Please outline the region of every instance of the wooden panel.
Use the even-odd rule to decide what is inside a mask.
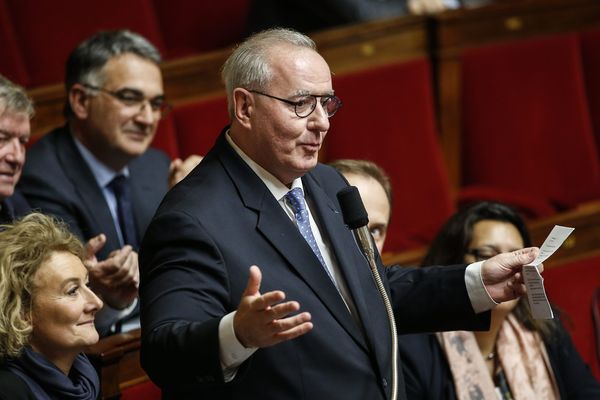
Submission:
[[[149,379],[140,364],[139,357],[141,330],[137,329],[129,332],[114,335],[103,338],[96,344],[88,348],[86,353],[97,370],[101,380],[102,399],[119,399],[122,390],[132,386],[146,381]]]

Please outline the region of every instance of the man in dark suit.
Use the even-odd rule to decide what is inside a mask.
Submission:
[[[30,211],[30,207],[22,194],[14,189],[20,178],[23,166],[25,162],[26,145],[30,137],[30,120],[34,113],[33,104],[23,88],[19,87],[0,75],[0,223],[11,223],[15,218],[25,215]]]
[[[149,147],[166,104],[159,65],[161,58],[157,49],[143,37],[128,31],[99,32],[80,44],[69,56],[66,67],[66,85],[67,98],[65,109],[67,124],[46,135],[31,148],[29,161],[25,167],[20,187],[32,206],[59,217],[68,223],[73,232],[85,240],[91,239],[89,247],[96,257],[90,266],[90,285],[107,304],[96,318],[98,330],[103,334],[119,329],[121,322],[132,322],[123,329],[136,327],[138,282],[139,278],[137,250],[145,229],[162,198],[168,189],[169,180],[176,175],[182,175],[198,161],[197,157],[171,163],[165,154]]]
[[[382,399],[390,397],[392,361],[389,327],[383,302],[351,232],[345,227],[335,193],[348,185],[335,169],[317,163],[318,152],[329,127],[329,120],[342,104],[333,93],[330,68],[307,37],[291,30],[276,29],[254,35],[239,46],[224,65],[223,74],[228,96],[231,125],[223,132],[202,163],[166,196],[148,228],[140,253],[141,277],[142,365],[167,399]],[[525,291],[515,274],[524,263],[534,260],[535,248],[516,253],[504,254],[481,264],[405,271],[398,267],[387,270],[379,262],[379,272],[393,301],[399,332],[442,329],[487,329],[490,313],[475,314]],[[404,398],[403,381],[399,376],[400,398]]]

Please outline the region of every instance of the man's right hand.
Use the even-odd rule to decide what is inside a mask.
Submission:
[[[96,257],[97,252],[105,245],[106,241],[105,235],[101,234],[87,241],[86,248],[86,256],[84,263],[89,272],[91,289],[97,294],[111,307],[117,309],[122,309],[128,306],[134,301],[138,294],[139,279],[138,254],[133,250],[131,246],[127,245],[110,253],[108,258],[99,262]]]
[[[234,318],[234,331],[239,342],[246,348],[257,347],[266,347],[304,335],[313,328],[310,313],[304,312],[291,316],[287,315],[294,313],[300,309],[300,304],[295,301],[283,302],[285,295],[283,291],[273,291],[261,295],[259,291],[262,277],[260,269],[256,266],[251,266],[247,285]]]

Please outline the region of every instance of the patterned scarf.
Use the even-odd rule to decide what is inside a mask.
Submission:
[[[518,400],[534,400],[541,399],[554,400],[559,399],[557,384],[552,370],[544,343],[538,333],[527,330],[511,313],[504,321],[500,329],[496,343],[496,355],[508,382],[513,399]],[[447,358],[453,378],[458,399],[463,400],[483,399],[488,400],[497,400],[499,396],[479,348],[474,333],[466,331],[455,331],[438,333],[437,337]]]

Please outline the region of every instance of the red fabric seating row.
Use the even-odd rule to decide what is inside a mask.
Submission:
[[[3,56],[0,62],[0,73],[27,87],[61,82],[63,78],[64,64],[69,53],[77,44],[97,31],[126,28],[145,36],[160,50],[167,59],[211,50],[235,43],[246,35],[250,0],[239,0],[224,2],[194,2],[183,0],[129,0],[124,2],[116,0],[91,0],[87,1],[69,0],[0,0],[0,46],[3,50]]]
[[[160,123],[152,146],[164,151],[172,158],[185,158],[192,154],[205,155],[212,146],[221,131],[228,123],[229,119],[227,113],[227,101],[225,95],[176,106]]]
[[[450,193],[450,186],[442,156],[435,124],[430,64],[425,58],[389,65],[344,75],[334,75],[333,84],[337,94],[345,104],[331,120],[331,127],[325,142],[325,154],[328,161],[343,158],[368,159],[380,165],[389,175],[394,192],[394,201],[391,221],[386,242],[385,251],[399,251],[429,243],[443,223],[453,211],[454,203]]]
[[[520,207],[527,215],[539,217],[573,207],[581,203],[600,198],[600,165],[592,123],[594,118],[600,122],[600,103],[595,104],[595,114],[589,111],[583,64],[600,63],[600,58],[591,51],[586,52],[586,62],[582,57],[579,38],[575,33],[500,44],[466,51],[462,58],[462,104],[464,127],[462,138],[462,200],[494,199],[508,202]],[[596,67],[594,75],[590,69],[587,82],[595,82],[595,87],[600,88],[600,76]],[[599,35],[594,42],[600,44]],[[593,100],[600,101],[598,94]]]

